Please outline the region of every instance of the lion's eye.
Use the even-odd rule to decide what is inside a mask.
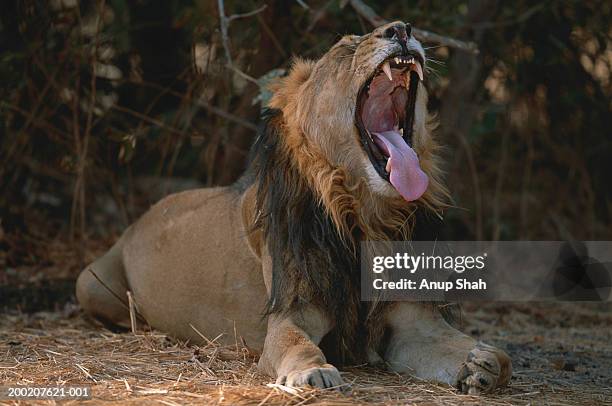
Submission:
[[[392,27],[388,28],[384,31],[384,37],[387,38],[391,39],[392,38],[396,35],[396,32],[394,28]]]

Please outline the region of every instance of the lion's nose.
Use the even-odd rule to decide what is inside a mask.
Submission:
[[[399,43],[403,51],[406,55],[408,52],[407,47],[407,43],[411,34],[412,28],[410,24],[398,23],[389,27],[385,30],[384,35],[387,39],[395,40]]]

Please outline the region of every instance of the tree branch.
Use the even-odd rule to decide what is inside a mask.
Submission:
[[[259,8],[247,13],[238,14],[234,14],[227,17],[227,22],[230,23],[234,20],[237,19],[250,17],[255,15],[263,11],[268,7],[265,4]]]
[[[223,46],[226,58],[226,62],[229,66],[233,66],[230,50],[229,44],[228,29],[229,24],[224,9],[224,0],[218,0],[219,17],[220,21],[220,26],[222,46]]]
[[[226,58],[227,64],[229,67],[233,67],[233,62],[231,56],[228,31],[230,23],[234,20],[248,17],[253,16],[261,12],[266,9],[267,5],[263,5],[263,6],[257,9],[247,13],[235,14],[228,16],[225,15],[224,0],[218,0],[219,17],[220,21],[221,40]]]
[[[450,47],[473,53],[477,53],[479,52],[476,44],[472,42],[467,42],[444,36],[428,31],[412,27],[412,31],[417,39],[426,42],[436,43],[441,45]],[[377,15],[375,11],[361,0],[348,0],[348,1],[356,12],[375,27],[388,23],[389,21]]]
[[[206,101],[204,97],[201,97],[196,99],[192,97],[169,89],[152,82],[127,80],[128,82],[139,85],[161,90],[180,99],[184,98],[189,101],[195,102],[199,106],[214,114],[226,119],[253,131],[257,131],[257,126],[253,123],[220,108],[212,105]],[[180,130],[167,126],[163,123],[156,120],[152,124],[157,125],[173,133],[180,134]],[[144,116],[146,117],[136,116],[144,121],[151,121],[151,117]],[[123,112],[133,115],[135,112],[131,110],[127,111],[123,110]],[[112,108],[117,108],[117,105]]]

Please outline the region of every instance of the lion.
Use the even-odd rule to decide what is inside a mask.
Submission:
[[[380,27],[367,34],[344,36],[317,61],[295,60],[288,75],[273,85],[273,94],[263,118],[246,173],[233,186],[199,189],[171,195],[160,201],[124,232],[113,247],[79,274],[76,290],[77,299],[86,313],[115,326],[130,326],[125,293],[130,290],[139,315],[152,327],[197,344],[222,334],[218,342],[235,343],[238,336],[251,349],[260,351],[259,368],[281,384],[293,387],[341,388],[345,383],[336,365],[361,362],[384,363],[392,370],[451,385],[466,394],[486,393],[509,383],[512,362],[503,351],[479,342],[452,327],[434,305],[410,302],[365,302],[360,300],[359,242],[411,238],[417,216],[439,216],[448,205],[448,194],[442,179],[440,148],[432,132],[434,122],[427,111],[427,93],[423,82],[427,63],[422,45],[412,36],[410,25],[397,21]]]

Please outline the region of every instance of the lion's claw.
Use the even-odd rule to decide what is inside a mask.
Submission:
[[[467,359],[458,373],[456,386],[459,391],[465,394],[473,395],[492,392],[495,388],[506,385],[510,379],[511,373],[511,363],[509,357],[502,351],[486,344],[480,343],[468,354]]]
[[[330,388],[342,389],[346,386],[337,368],[329,364],[324,364],[324,365],[301,370],[293,371],[288,374],[289,375],[277,377],[276,383],[291,387],[299,387],[308,385],[314,387],[323,389]]]

